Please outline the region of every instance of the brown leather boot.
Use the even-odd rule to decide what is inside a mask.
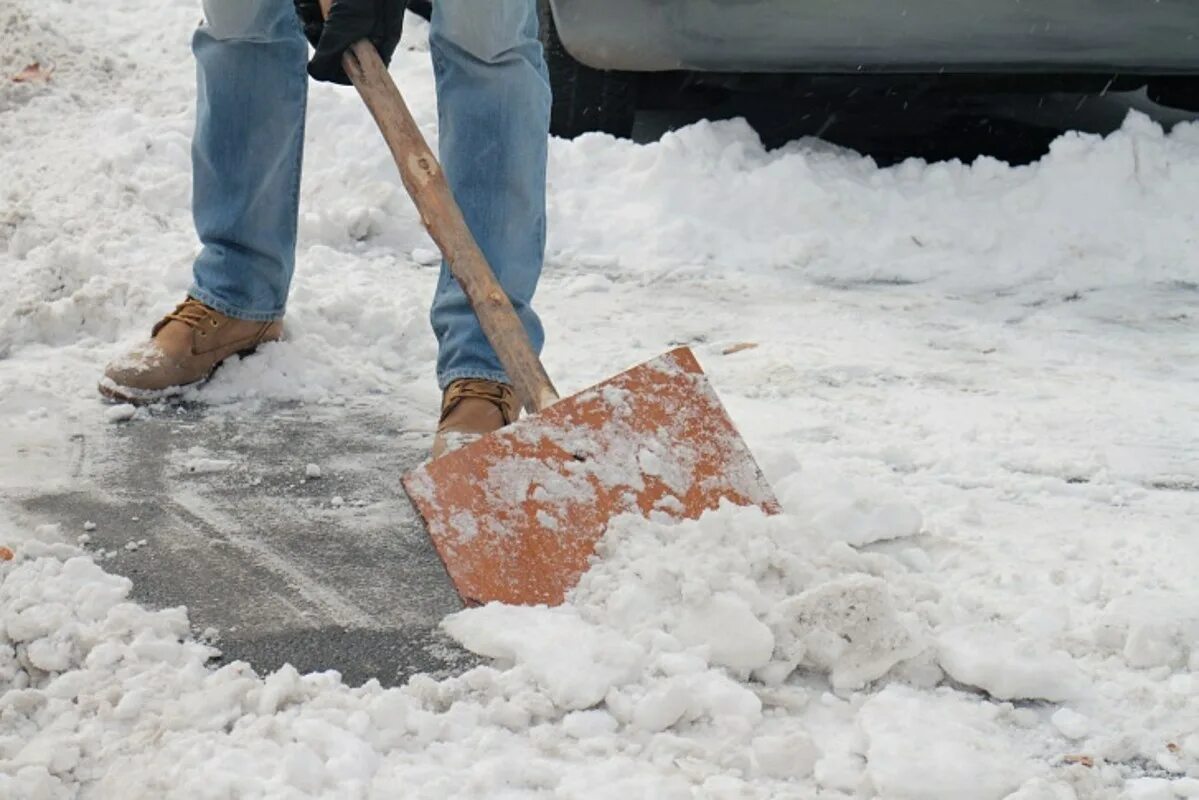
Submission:
[[[235,319],[224,315],[195,299],[189,298],[154,326],[151,339],[110,363],[99,385],[99,391],[108,398],[135,404],[150,403],[180,394],[185,388],[205,382],[224,360],[233,355],[246,355],[262,343],[280,339],[282,332],[282,321],[259,322]]]
[[[492,432],[516,420],[520,410],[513,389],[506,384],[483,379],[462,379],[449,384],[443,395],[441,416],[432,450],[433,458],[469,443],[484,434]]]

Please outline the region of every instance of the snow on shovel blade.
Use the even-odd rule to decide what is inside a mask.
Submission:
[[[771,513],[779,509],[773,493],[691,352],[680,347],[464,447],[427,462],[404,476],[403,485],[419,512],[460,596],[469,605],[498,601],[513,604],[559,604],[582,575],[610,519],[622,513],[663,514],[677,518],[696,518],[725,500],[741,505],[756,505]]]

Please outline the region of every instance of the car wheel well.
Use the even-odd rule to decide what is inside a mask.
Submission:
[[[637,106],[637,75],[632,73],[594,69],[579,62],[566,49],[559,36],[549,0],[538,0],[540,35],[550,79],[552,98],[550,132],[559,137],[572,138],[586,132],[599,131],[626,138],[631,135]]]

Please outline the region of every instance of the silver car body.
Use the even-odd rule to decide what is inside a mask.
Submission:
[[[559,35],[565,48],[578,60],[595,68],[637,71],[689,70],[729,72],[800,72],[825,73],[883,72],[948,73],[1120,72],[1158,74],[1199,74],[1199,0],[550,0]]]

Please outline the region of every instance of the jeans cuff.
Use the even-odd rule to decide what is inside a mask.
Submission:
[[[259,311],[240,308],[227,303],[194,285],[188,292],[188,296],[201,302],[226,316],[245,321],[264,322],[276,321],[283,318],[284,312],[282,308],[270,311]]]
[[[493,381],[510,385],[511,383],[505,372],[501,371],[483,369],[457,368],[438,374],[438,386],[443,392],[452,382],[463,379],[477,379]]]

